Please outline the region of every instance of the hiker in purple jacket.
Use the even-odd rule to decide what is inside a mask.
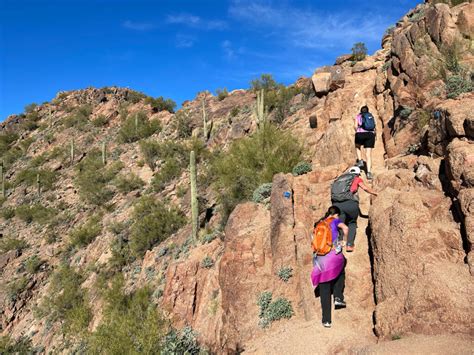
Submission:
[[[362,156],[361,147],[364,147],[365,151],[365,155],[367,160],[367,166],[366,175],[368,180],[372,180],[373,176],[371,171],[372,165],[372,149],[374,148],[376,136],[375,129],[375,120],[373,116],[369,111],[368,106],[363,106],[360,111],[360,113],[356,116],[354,128],[355,128],[355,144],[357,157],[357,161],[356,165],[361,168],[364,168],[364,161],[362,160]]]

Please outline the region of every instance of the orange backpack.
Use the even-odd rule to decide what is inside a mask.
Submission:
[[[330,224],[334,219],[333,217],[329,217],[319,222],[314,229],[313,233],[312,246],[313,251],[318,255],[325,255],[330,252],[333,245],[332,240],[332,233],[331,229]]]

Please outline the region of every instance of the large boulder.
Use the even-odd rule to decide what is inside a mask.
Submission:
[[[447,146],[447,174],[455,191],[459,191],[463,187],[474,187],[474,142],[462,140],[456,138]]]
[[[402,191],[388,187],[383,189],[374,201],[370,210],[371,242],[374,257],[373,264],[373,274],[375,281],[376,310],[375,315],[375,331],[382,339],[409,333],[426,334],[471,333],[472,317],[470,302],[466,302],[473,290],[467,266],[463,263],[464,253],[459,225],[455,223],[450,212],[451,200],[439,191],[426,189],[418,186],[406,188]],[[387,180],[395,171],[390,171],[378,177],[380,181]]]
[[[317,69],[313,75],[312,80],[315,91],[318,95],[326,94],[331,91],[344,87],[345,79],[345,72],[341,66],[326,66]]]

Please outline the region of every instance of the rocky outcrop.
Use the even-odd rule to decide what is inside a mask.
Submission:
[[[465,301],[473,291],[467,266],[463,261],[465,255],[462,244],[461,232],[450,211],[452,201],[440,191],[417,186],[392,186],[393,176],[399,174],[400,169],[390,171],[378,176],[376,184],[381,191],[379,196],[374,200],[370,211],[371,241],[374,258],[373,273],[375,284],[376,309],[375,314],[375,330],[378,336],[385,338],[408,333],[426,334],[459,333],[470,333],[473,315]],[[403,181],[411,181],[410,177],[406,176]]]

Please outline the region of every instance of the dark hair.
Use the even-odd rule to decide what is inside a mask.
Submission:
[[[365,105],[361,107],[360,112],[363,113],[368,113],[369,111],[368,106]]]
[[[319,221],[315,222],[314,227],[320,222],[332,215],[340,215],[341,213],[341,211],[339,207],[332,205],[327,211],[324,217],[322,217]]]

